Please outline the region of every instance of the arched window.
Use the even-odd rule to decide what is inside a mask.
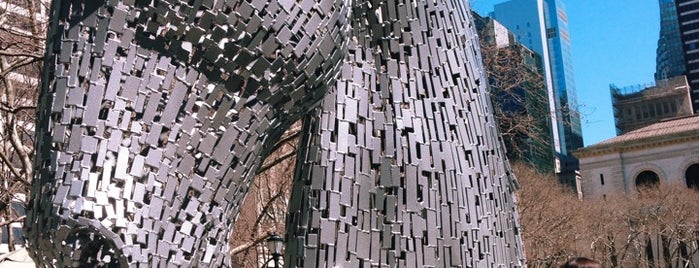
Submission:
[[[690,166],[686,169],[685,175],[686,183],[688,188],[692,188],[699,189],[699,164],[694,164]]]
[[[658,184],[659,182],[659,177],[655,172],[646,170],[637,175],[635,182],[637,188],[654,186]]]

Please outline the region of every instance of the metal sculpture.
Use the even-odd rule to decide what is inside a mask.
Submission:
[[[501,149],[485,92],[477,41],[466,2],[442,0],[432,1],[264,0],[105,0],[101,1],[57,0],[53,2],[37,128],[36,175],[25,226],[34,258],[43,266],[75,267],[90,266],[158,267],[163,266],[230,266],[226,248],[230,230],[255,172],[277,139],[290,124],[322,103],[307,119],[287,225],[285,265],[304,267],[440,267],[523,266],[509,171]]]

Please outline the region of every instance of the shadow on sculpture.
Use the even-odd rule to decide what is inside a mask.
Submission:
[[[290,1],[158,0],[61,1],[53,1],[38,120],[36,170],[26,227],[34,259],[43,266],[75,267],[90,266],[198,266],[221,267],[231,265],[226,249],[230,230],[258,166],[288,125],[307,114],[287,222],[285,265],[303,267],[431,267],[500,265],[510,267],[524,266],[509,169],[501,149],[484,86],[476,36],[466,4],[459,1],[341,1],[311,0]]]

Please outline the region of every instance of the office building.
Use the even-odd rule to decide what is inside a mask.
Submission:
[[[0,37],[6,45],[2,48],[8,53],[0,56],[5,62],[4,66],[0,67],[0,79],[6,79],[13,82],[12,87],[18,92],[25,90],[31,90],[36,91],[39,64],[17,64],[31,57],[39,57],[43,56],[43,40],[46,34],[45,30],[48,12],[49,0],[22,1],[20,0],[0,0]],[[31,56],[25,57],[21,55],[29,55]]]
[[[549,102],[543,76],[543,68],[541,57],[536,53],[519,43],[512,32],[496,20],[488,17],[482,17],[474,12],[473,16],[480,39],[484,60],[489,82],[489,90],[497,118],[499,113],[507,119],[498,120],[501,131],[505,129],[511,130],[502,134],[507,151],[507,155],[510,160],[521,161],[531,164],[542,172],[552,172],[554,168],[554,152],[551,140],[551,122],[548,118],[548,110]],[[497,60],[505,56],[507,60]],[[516,71],[510,70],[517,67]]]
[[[583,146],[582,133],[577,101],[571,50],[570,35],[568,29],[568,20],[565,5],[561,0],[512,0],[495,5],[493,17],[513,32],[521,43],[542,56],[544,75],[550,103],[550,117],[552,121],[553,144],[557,155],[556,164],[560,179],[565,183],[573,185],[578,164],[577,159],[572,155],[572,151]]]
[[[685,65],[679,25],[677,17],[677,10],[674,0],[659,0],[660,14],[661,23],[660,26],[660,35],[658,41],[658,46],[656,52],[656,67],[655,80],[664,80],[678,76],[683,75],[685,71]]]
[[[693,110],[696,114],[699,110],[699,1],[691,0],[676,0],[677,17],[681,34],[682,48],[684,56],[686,75],[692,90],[691,95]]]
[[[655,82],[648,85],[639,85],[620,88],[610,84],[610,91],[612,99],[617,136],[660,121],[692,115],[694,111],[691,98],[691,75],[685,76],[686,71],[685,56],[681,39],[680,24],[678,20],[678,10],[675,0],[659,0],[660,16],[660,31],[656,53],[656,65]]]

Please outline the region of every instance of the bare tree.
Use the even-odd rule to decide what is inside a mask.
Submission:
[[[550,115],[547,92],[544,83],[540,57],[520,44],[514,43],[504,46],[498,46],[492,31],[486,30],[490,27],[483,26],[480,35],[482,57],[488,80],[489,91],[492,101],[493,111],[508,152],[508,158],[520,161],[526,161],[534,164],[542,171],[553,171],[553,149],[550,143],[551,138]],[[482,23],[489,23],[485,19]]]
[[[593,253],[609,267],[697,267],[693,256],[697,255],[697,246],[699,226],[699,216],[694,213],[699,207],[699,193],[682,185],[672,184],[660,184],[649,188],[643,189],[636,195],[616,195],[609,197],[605,200],[592,201],[597,212],[602,212],[600,221],[590,224],[590,237],[593,241],[592,247]]]
[[[585,256],[594,258],[602,262],[605,267],[697,267],[699,256],[699,215],[693,212],[699,210],[699,192],[680,185],[665,183],[644,188],[637,194],[626,194],[622,193],[610,194],[598,200],[578,200],[571,190],[563,186],[551,175],[541,174],[530,166],[519,163],[513,166],[522,188],[517,192],[523,239],[525,246],[528,267],[554,267],[572,256]]]
[[[290,128],[283,136],[262,165],[258,174],[245,200],[231,238],[231,253],[236,264],[241,267],[260,267],[269,257],[269,253],[263,242],[273,234],[282,236],[285,232],[285,222],[293,177],[298,139],[301,128],[300,121]]]
[[[603,261],[606,267],[698,267],[692,256],[697,255],[699,248],[699,214],[693,213],[699,209],[699,193],[680,185],[660,185],[633,196],[611,195],[605,199],[580,201],[568,188],[562,187],[552,175],[543,174],[524,164],[514,164],[515,172],[522,185],[518,195],[522,229],[529,267],[553,267],[572,256],[586,255]],[[10,207],[24,194],[28,193],[31,181],[34,138],[33,134],[34,110],[44,50],[46,25],[46,1],[32,0],[17,0],[0,2],[0,229],[21,221],[23,217]],[[548,114],[541,76],[517,46],[500,48],[483,43],[482,49],[491,87],[496,116],[505,140],[512,154],[521,156],[532,143],[548,144],[546,129],[537,119]],[[231,242],[231,253],[235,262],[241,267],[258,267],[267,256],[262,243],[272,234],[283,234],[300,125],[295,125],[284,135],[260,169],[260,174],[252,186],[239,216]],[[519,106],[526,109],[511,109]]]
[[[576,247],[580,234],[579,225],[585,216],[582,212],[584,204],[577,199],[575,194],[569,188],[562,186],[552,174],[542,174],[530,166],[522,163],[512,165],[522,187],[516,192],[518,199],[518,207],[520,214],[523,241],[525,248],[527,264],[530,267],[554,267],[568,258],[578,251]]]
[[[39,76],[43,62],[45,48],[47,1],[30,0],[0,2],[0,225],[18,222],[24,217],[19,211],[24,209],[12,209],[11,203],[17,205],[21,204],[28,193],[33,169],[31,161],[33,156],[35,107],[39,84]]]

